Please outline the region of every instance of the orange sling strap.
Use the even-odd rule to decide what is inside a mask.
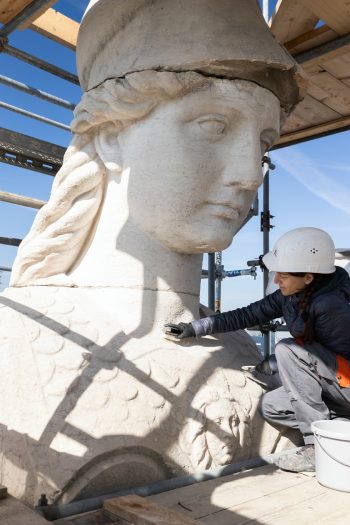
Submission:
[[[337,362],[337,366],[336,377],[338,382],[341,387],[349,387],[350,385],[350,362],[339,354],[337,354],[336,357]]]

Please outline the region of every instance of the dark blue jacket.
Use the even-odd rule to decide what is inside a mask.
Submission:
[[[320,343],[333,352],[341,354],[350,360],[350,277],[344,269],[338,267],[325,287],[319,290],[312,296],[309,308],[309,315],[314,328],[314,340]],[[303,296],[303,292],[289,296],[283,296],[280,289],[262,299],[245,307],[193,321],[192,324],[197,336],[243,329],[263,324],[276,318],[283,317],[292,336],[296,338],[302,336],[305,326],[299,310],[299,303]]]

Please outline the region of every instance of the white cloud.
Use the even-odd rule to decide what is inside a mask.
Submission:
[[[273,160],[287,172],[296,178],[300,182],[310,191],[337,209],[350,216],[350,191],[348,186],[337,181],[332,176],[325,173],[325,169],[333,170],[336,169],[345,171],[349,171],[348,167],[339,164],[337,168],[333,167],[320,167],[309,157],[297,149],[289,149],[287,153],[277,151],[273,152]]]

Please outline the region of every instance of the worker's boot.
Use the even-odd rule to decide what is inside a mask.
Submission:
[[[302,447],[292,454],[286,454],[282,455],[274,462],[280,469],[293,472],[315,472],[315,454],[314,445],[310,444]]]

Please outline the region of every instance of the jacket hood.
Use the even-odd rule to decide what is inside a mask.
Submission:
[[[331,276],[327,283],[321,288],[315,292],[312,296],[312,298],[318,297],[320,295],[330,292],[335,289],[342,289],[344,292],[348,300],[350,301],[350,279],[349,275],[346,270],[340,267],[336,266],[336,270]]]

